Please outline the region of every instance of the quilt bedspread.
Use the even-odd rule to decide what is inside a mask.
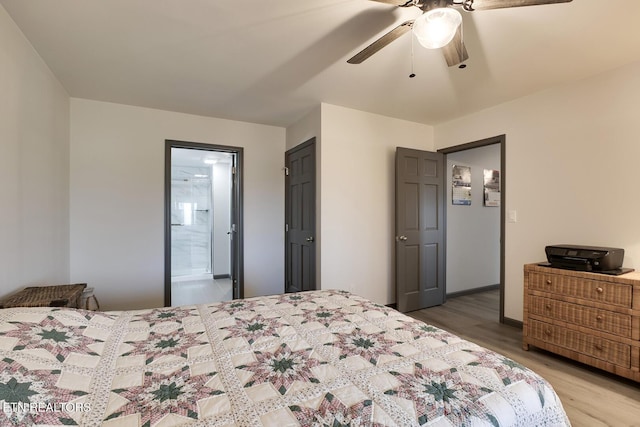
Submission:
[[[312,291],[211,304],[121,312],[95,312],[62,308],[15,308],[0,311],[0,425],[167,426],[181,425],[232,426],[561,426],[570,424],[556,394],[545,380],[512,360],[390,309],[344,291]]]

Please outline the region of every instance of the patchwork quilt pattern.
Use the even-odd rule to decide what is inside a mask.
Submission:
[[[63,308],[16,308],[0,310],[0,425],[165,426],[464,426],[569,426],[569,422],[555,392],[545,380],[512,360],[388,308],[343,291],[313,291],[201,305],[122,312],[95,312]]]

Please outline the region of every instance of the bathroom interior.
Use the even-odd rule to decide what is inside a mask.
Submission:
[[[225,152],[171,147],[171,305],[175,306],[225,301],[233,299],[232,257],[231,242],[232,236],[232,170],[234,163],[234,154]]]

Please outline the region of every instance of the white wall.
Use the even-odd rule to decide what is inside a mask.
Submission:
[[[321,160],[319,178],[321,182],[322,278],[322,289],[338,288],[353,292],[381,304],[396,302],[394,263],[395,234],[394,213],[395,150],[397,146],[434,151],[433,127],[327,104],[321,104],[322,128]]]
[[[69,97],[65,91],[2,7],[0,7],[0,207],[0,297],[29,285],[69,283],[69,189]]]
[[[285,129],[267,126],[80,99],[71,99],[71,173],[70,178],[71,200],[71,280],[86,281],[95,287],[98,298],[105,309],[124,309],[163,306],[164,282],[164,155],[165,140],[170,139],[244,147],[244,202],[245,296],[281,293],[283,289],[283,251],[273,249],[283,247],[282,221],[284,208],[282,169],[285,146]]]
[[[316,138],[316,143],[317,145],[321,143],[321,130],[322,124],[321,105],[318,106],[295,123],[287,128],[286,133],[286,149],[288,150],[314,137]]]
[[[500,283],[500,207],[485,207],[484,202],[483,173],[485,169],[500,170],[500,144],[485,146],[448,154],[446,175],[447,187],[446,193],[447,207],[447,267],[446,288],[447,294],[465,291],[486,286],[496,285]],[[470,166],[471,170],[471,206],[452,205],[452,165]]]
[[[640,269],[640,228],[638,224],[640,200],[637,196],[637,175],[640,146],[638,139],[638,112],[640,108],[640,61],[585,80],[542,92],[438,126],[435,130],[437,148],[441,148],[506,133],[506,209],[517,211],[518,223],[506,223],[506,240],[505,317],[522,320],[523,264],[545,260],[544,247],[549,244],[564,243],[619,247],[626,249],[624,266]]]

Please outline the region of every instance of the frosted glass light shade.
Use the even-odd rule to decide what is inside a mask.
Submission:
[[[462,23],[462,17],[458,11],[448,7],[443,8],[438,8],[430,10],[423,14],[414,21],[413,27],[413,31],[420,44],[425,48],[434,49],[440,48],[448,44],[453,38],[459,25]]]

